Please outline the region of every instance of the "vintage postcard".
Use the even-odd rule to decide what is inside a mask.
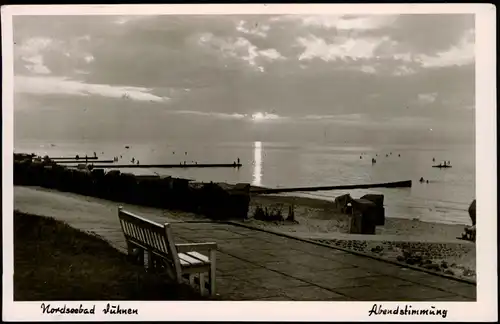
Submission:
[[[413,321],[497,321],[496,211],[496,91],[495,6],[486,4],[302,5],[226,5],[132,5],[2,6],[3,126],[3,320],[53,321],[146,320]]]

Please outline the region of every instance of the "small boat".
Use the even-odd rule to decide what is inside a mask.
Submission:
[[[453,166],[449,165],[443,165],[439,164],[441,165],[434,165],[431,167],[440,168],[450,168]]]
[[[126,150],[127,149],[131,148],[129,146],[125,146]]]

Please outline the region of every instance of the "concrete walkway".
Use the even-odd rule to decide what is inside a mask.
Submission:
[[[367,301],[476,301],[476,286],[450,279],[395,265],[331,248],[244,227],[225,223],[212,223],[208,221],[197,223],[182,223],[181,220],[203,220],[198,216],[184,213],[180,214],[158,209],[123,204],[126,209],[158,222],[175,222],[172,226],[177,242],[193,242],[216,241],[219,247],[217,258],[217,281],[219,298],[225,300]],[[64,221],[78,229],[95,232],[121,250],[125,250],[125,241],[118,222],[117,209],[118,203],[105,200],[38,188],[14,187],[14,208],[22,212],[48,216]]]

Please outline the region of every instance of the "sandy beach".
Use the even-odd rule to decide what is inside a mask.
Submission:
[[[463,231],[464,225],[455,225],[423,222],[418,220],[391,218],[386,216],[385,226],[376,227],[376,235],[367,235],[349,234],[349,216],[342,214],[335,210],[332,202],[308,198],[270,195],[252,196],[249,212],[249,219],[245,223],[254,226],[271,230],[322,243],[373,255],[385,259],[407,263],[419,267],[419,257],[427,264],[439,265],[435,270],[452,276],[475,281],[476,259],[475,243],[456,239]],[[295,222],[270,222],[253,219],[252,217],[257,207],[282,209],[286,218],[290,204],[294,206]],[[417,255],[417,261],[407,259]],[[433,267],[420,265],[429,268]]]

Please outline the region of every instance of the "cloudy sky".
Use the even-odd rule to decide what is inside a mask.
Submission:
[[[14,16],[15,136],[26,139],[44,136],[75,138],[117,139],[127,136],[149,139],[164,136],[192,137],[235,134],[253,138],[258,135],[267,139],[287,138],[292,134],[314,138],[327,129],[337,131],[336,135],[393,138],[397,132],[403,138],[431,141],[444,137],[473,141],[475,89],[474,15],[340,15],[336,16],[270,15],[248,16]]]

